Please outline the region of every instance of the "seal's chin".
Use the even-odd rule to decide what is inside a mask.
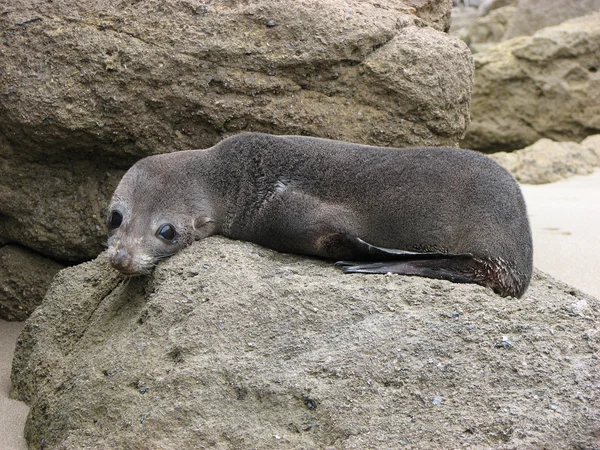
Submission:
[[[139,276],[147,276],[151,274],[153,270],[151,269],[153,268],[145,269],[146,268],[140,269],[126,269],[117,267],[113,265],[112,264],[113,268],[114,268],[124,276],[128,278],[138,277]]]

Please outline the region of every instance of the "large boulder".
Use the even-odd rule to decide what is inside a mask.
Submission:
[[[78,262],[96,256],[104,244],[104,209],[121,173],[137,159],[150,154],[211,146],[227,135],[247,130],[287,134],[304,134],[382,145],[454,145],[467,128],[473,67],[467,46],[443,32],[449,25],[451,4],[435,0],[415,0],[341,3],[335,0],[298,2],[196,2],[173,0],[80,2],[76,1],[17,0],[1,3],[0,94],[0,242],[16,242],[45,255],[65,261]]]
[[[461,146],[488,151],[498,151],[519,149],[531,144],[544,137],[559,141],[582,141],[586,136],[600,132],[600,12],[565,22],[559,26],[546,28],[529,37],[521,37],[502,42],[481,53],[475,55],[475,80],[471,105],[472,121]]]
[[[103,250],[106,242],[105,209],[124,171],[113,167],[107,162],[87,151],[83,151],[90,159],[77,156],[60,155],[61,149],[49,147],[46,156],[41,153],[35,157],[30,151],[31,147],[24,148],[10,142],[0,134],[0,235],[5,242],[17,243],[55,260],[66,262],[80,261],[89,259]]]
[[[22,247],[15,245],[0,246],[0,318],[11,321],[16,320],[24,321],[42,301],[48,288],[54,277],[64,266]]]
[[[600,0],[519,0],[517,6],[517,11],[510,23],[506,32],[504,39],[508,39],[519,36],[527,36],[532,35],[537,31],[544,28],[557,25],[569,19],[582,16],[594,11],[600,10]]]
[[[495,9],[485,16],[479,17],[463,29],[460,35],[461,39],[467,42],[474,54],[487,48],[481,44],[491,45],[502,40],[506,32],[506,30],[516,11],[516,7],[510,5]]]
[[[61,271],[43,303],[28,320],[17,346],[12,375],[13,395],[32,406],[25,431],[30,448],[93,449],[138,448],[313,448],[358,449],[393,448],[595,448],[600,439],[598,387],[600,383],[600,302],[539,272],[522,299],[502,298],[480,286],[393,275],[344,275],[329,262],[293,255],[285,255],[247,243],[216,237],[200,241],[158,266],[152,277],[123,281],[102,256],[98,260]]]
[[[479,6],[478,5],[477,11],[478,15],[482,17],[488,15],[493,11],[497,9],[503,8],[507,6],[516,6],[519,0],[483,0]]]
[[[586,137],[582,142],[581,140],[581,145],[592,150],[596,153],[598,157],[597,164],[600,168],[600,134],[595,134],[597,135],[593,135]]]
[[[510,172],[519,182],[527,184],[541,184],[553,182],[576,175],[590,175],[598,165],[600,153],[590,146],[573,142],[557,142],[546,139],[542,139],[523,149],[508,153],[502,152],[489,155]]]
[[[485,50],[493,43],[519,36],[529,36],[541,29],[559,24],[567,20],[585,15],[600,10],[600,0],[574,0],[557,2],[553,0],[489,0],[481,3],[475,14],[474,10],[454,8],[452,15],[452,26],[450,32],[468,43],[474,53]]]

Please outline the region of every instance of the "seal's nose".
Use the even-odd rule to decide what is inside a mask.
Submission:
[[[134,268],[133,262],[132,258],[130,254],[127,250],[123,248],[119,248],[114,254],[110,256],[109,260],[112,266],[116,269],[124,274],[130,275],[135,273]]]

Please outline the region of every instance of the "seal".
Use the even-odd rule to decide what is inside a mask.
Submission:
[[[108,254],[111,264],[126,276],[149,274],[158,261],[172,255],[195,240],[218,234],[235,239],[250,241],[278,251],[310,255],[336,260],[345,273],[392,273],[448,280],[459,283],[474,283],[489,287],[502,296],[522,297],[532,277],[532,237],[525,204],[519,185],[510,174],[493,160],[477,152],[446,147],[382,148],[317,138],[250,133],[233,136],[208,149],[182,151],[146,157],[133,165],[119,183],[107,212]]]

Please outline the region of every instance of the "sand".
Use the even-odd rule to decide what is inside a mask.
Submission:
[[[534,263],[536,267],[600,299],[600,168],[588,176],[578,176],[547,185],[522,186],[528,205],[534,239]],[[10,368],[16,340],[22,327],[22,323],[11,323],[0,320],[0,450],[22,450],[27,449],[23,435],[23,428],[28,410],[26,405],[8,398],[10,383]]]
[[[18,450],[27,448],[23,434],[23,429],[26,417],[29,409],[24,403],[9,399],[8,397],[10,386],[10,369],[16,341],[19,333],[23,327],[23,323],[13,322],[7,322],[0,319],[0,450]]]
[[[528,206],[534,241],[534,266],[573,286],[600,299],[600,169],[596,169],[592,175],[584,176],[576,176],[550,184],[540,185],[524,185],[523,190]]]

